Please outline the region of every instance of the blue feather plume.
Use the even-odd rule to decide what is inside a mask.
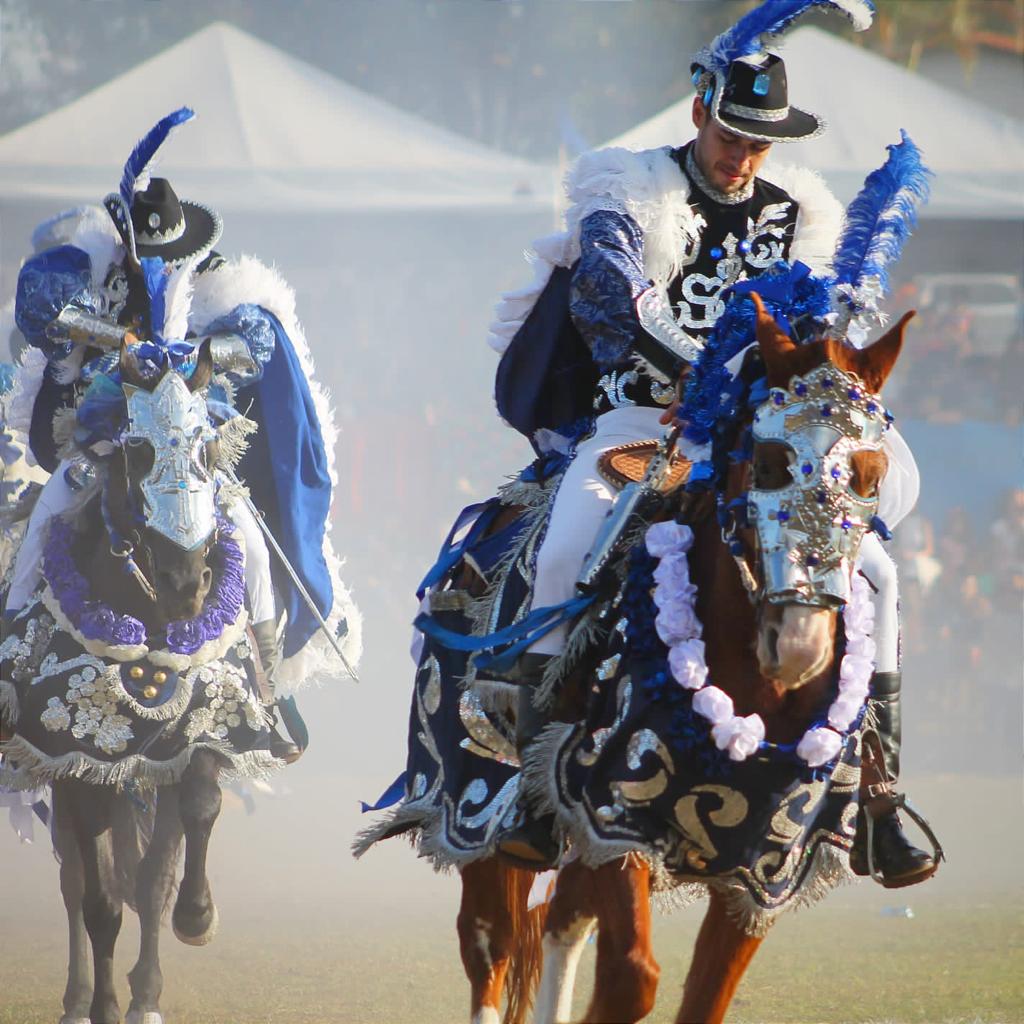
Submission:
[[[166,265],[160,257],[142,257],[141,262],[142,270],[150,305],[150,321],[154,341],[163,344],[163,333],[165,317],[166,293],[169,279],[166,270]]]
[[[928,198],[932,173],[922,164],[920,152],[906,132],[901,130],[901,142],[887,147],[889,154],[887,162],[868,176],[861,191],[847,209],[845,226],[833,264],[837,283],[857,287],[870,277],[877,277],[884,293],[889,287],[888,268],[899,259],[905,243],[916,223],[917,206]]]
[[[696,55],[693,61],[710,71],[723,71],[735,60],[762,52],[771,42],[771,38],[786,30],[798,18],[815,7],[831,9],[846,16],[858,32],[870,27],[874,12],[872,0],[765,0],[762,4],[742,17],[734,26],[722,33]]]
[[[143,178],[156,153],[173,129],[194,117],[194,111],[187,107],[182,107],[161,119],[134,147],[125,165],[119,188],[120,195],[129,209],[136,189],[136,183]]]

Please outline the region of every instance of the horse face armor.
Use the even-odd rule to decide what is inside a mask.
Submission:
[[[167,372],[152,392],[125,386],[128,410],[128,424],[122,443],[147,442],[155,452],[152,467],[139,483],[145,501],[144,518],[148,527],[162,534],[184,550],[192,550],[205,541],[215,529],[215,480],[205,463],[205,446],[216,436],[209,422],[205,397],[202,393],[193,394],[179,373]]]
[[[771,601],[789,601],[824,606],[845,603],[849,598],[851,570],[862,539],[878,509],[878,497],[864,498],[850,488],[853,471],[851,459],[855,451],[879,451],[889,418],[878,397],[865,391],[859,379],[826,363],[803,377],[794,377],[788,390],[773,388],[768,400],[757,409],[752,426],[753,441],[778,443],[789,449],[791,483],[773,490],[751,488],[748,493],[748,518],[755,528],[761,552],[766,597]]]

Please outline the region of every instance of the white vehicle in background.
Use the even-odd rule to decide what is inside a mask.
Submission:
[[[960,310],[969,313],[971,322],[971,339],[976,355],[998,357],[1020,340],[1024,323],[1024,294],[1019,276],[1009,274],[969,273],[950,273],[946,274],[924,274],[914,277],[914,283],[918,292],[917,301],[922,312],[931,311],[940,315]]]

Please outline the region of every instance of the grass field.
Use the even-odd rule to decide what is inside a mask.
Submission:
[[[201,950],[182,946],[165,931],[163,1008],[167,1024],[450,1024],[468,1020],[468,989],[459,962],[454,926],[458,894],[455,880],[434,875],[399,842],[354,865],[341,845],[349,822],[338,821],[324,848],[339,851],[333,865],[324,864],[321,851],[287,838],[291,823],[272,808],[249,819],[239,816],[219,834],[211,872],[222,913],[221,931],[213,945]],[[951,857],[934,880],[916,889],[888,892],[866,882],[839,890],[818,907],[785,917],[767,938],[739,992],[730,1021],[740,1024],[882,1024],[1024,1024],[1024,920],[1017,862],[1022,848],[1019,785],[1015,780],[987,781],[981,787],[961,779],[937,781],[919,796],[931,808],[945,795],[950,811],[943,831],[942,811],[935,816]],[[5,880],[21,877],[17,887],[5,886],[0,934],[0,1024],[56,1024],[60,1016],[65,939],[54,864],[43,849],[12,846],[4,835],[0,850]],[[649,1022],[672,1021],[702,910],[693,906],[656,919],[655,946],[662,973],[657,1006]],[[124,1007],[128,998],[125,976],[135,955],[137,930],[129,913],[118,947],[118,970]],[[258,869],[251,854],[254,842],[262,846],[257,863],[290,850],[296,864],[286,873]],[[593,946],[581,966],[577,1013],[583,1011],[593,972]],[[886,911],[911,906],[912,919]],[[986,793],[986,804],[968,802],[978,792]],[[1006,813],[993,815],[988,800]]]

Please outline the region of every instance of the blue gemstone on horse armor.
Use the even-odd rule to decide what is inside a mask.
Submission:
[[[827,494],[823,491],[819,491],[816,496],[818,503],[824,504],[827,500]]]
[[[830,417],[832,413],[832,406],[826,404],[821,407],[822,416],[826,417]]]
[[[853,524],[849,520],[844,518],[840,525],[843,530],[849,530]]]
[[[801,468],[804,475],[810,475],[813,470],[812,464],[808,463],[804,463]]]
[[[770,84],[770,78],[767,73],[762,72],[755,77],[752,88],[754,94],[760,96],[765,96],[769,92]]]
[[[806,559],[806,564],[809,566],[815,566],[819,564],[819,560],[817,556],[813,555],[808,555]]]
[[[855,388],[848,389],[848,395],[849,399],[854,401],[859,400],[861,396],[859,390]]]
[[[833,466],[831,470],[831,475],[834,479],[839,480],[841,476],[841,470],[839,466]]]
[[[877,410],[877,404],[874,402],[869,402],[866,407],[867,411],[870,413],[875,413]]]
[[[178,482],[178,488],[183,490],[187,488],[188,484],[186,483],[188,482],[183,480]]]
[[[776,405],[782,405],[785,400],[785,396],[781,393],[777,392],[773,394],[773,400]]]
[[[780,509],[777,514],[777,520],[781,522],[786,522],[790,518],[790,514],[788,511]]]
[[[718,259],[722,257],[724,253],[723,249],[719,246],[715,246],[710,250],[710,254],[714,259]]]
[[[833,379],[829,377],[823,377],[821,383],[824,388],[831,388],[833,385]]]
[[[751,247],[751,243],[746,239],[742,239],[739,243],[738,247],[740,251],[746,253],[750,251]]]
[[[794,387],[794,391],[798,396],[802,396],[806,395],[807,391],[807,386],[802,383],[797,383]]]

